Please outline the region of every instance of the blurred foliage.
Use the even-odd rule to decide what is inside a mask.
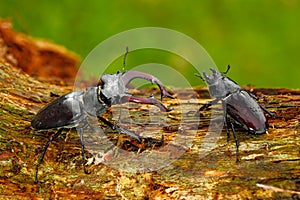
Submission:
[[[14,24],[15,28],[35,37],[47,38],[76,52],[84,59],[95,46],[102,41],[120,32],[137,27],[155,26],[173,29],[188,35],[197,41],[204,47],[214,60],[220,71],[225,70],[228,63],[233,66],[228,75],[241,85],[252,84],[258,87],[279,87],[300,88],[299,80],[300,74],[299,64],[300,34],[299,22],[300,18],[300,1],[296,0],[213,0],[191,0],[187,1],[175,0],[168,0],[160,1],[154,0],[98,1],[87,0],[83,1],[62,0],[58,1],[44,1],[28,0],[24,1],[8,0],[2,0],[0,8],[0,18],[10,17]],[[188,78],[194,80],[192,84],[203,84],[201,80],[194,77],[192,72]],[[134,57],[130,57],[128,64],[129,68]],[[146,63],[138,59],[136,63]],[[122,65],[121,58],[118,65]],[[147,57],[153,57],[150,53]]]

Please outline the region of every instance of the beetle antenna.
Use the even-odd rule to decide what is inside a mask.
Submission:
[[[227,74],[231,66],[229,65],[231,64],[228,64],[227,69],[224,73],[223,71],[223,74]]]
[[[126,58],[129,51],[129,49],[127,45],[126,49],[123,60],[123,66],[122,70],[124,73],[125,69],[126,63]]]
[[[201,74],[195,73],[195,77],[196,76],[200,78],[204,81],[206,80],[200,75]]]

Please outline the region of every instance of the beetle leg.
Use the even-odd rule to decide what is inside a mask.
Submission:
[[[142,138],[145,139],[147,142],[157,144],[160,146],[163,145],[164,141],[164,136],[163,134],[161,140],[159,140],[151,138]]]
[[[123,128],[116,125],[115,125],[104,118],[100,116],[97,117],[104,123],[109,126],[112,130],[116,130],[121,133],[125,134],[139,141],[140,142],[142,141],[142,137],[134,133],[130,132],[127,130]]]
[[[238,147],[239,149],[239,144],[236,133],[234,128],[234,124],[230,122],[231,128],[233,132],[234,139],[236,144],[236,162],[240,161],[239,160],[239,152]]]
[[[89,174],[91,173],[87,171],[85,164],[85,149],[83,139],[83,130],[84,128],[82,127],[80,128],[79,129],[80,141],[81,145],[81,149],[82,163],[85,174]]]
[[[160,80],[153,76],[149,74],[137,71],[127,71],[122,75],[122,79],[125,85],[126,85],[131,81],[136,78],[141,78],[147,80],[149,80],[152,84],[154,83],[160,88],[161,94],[161,100],[166,97],[173,98],[171,94],[168,93],[163,85]]]
[[[201,111],[208,108],[209,107],[216,104],[220,99],[218,98],[215,99],[205,104],[201,107],[200,107],[199,111]]]
[[[260,108],[270,116],[270,117],[275,118],[275,114],[271,112],[266,108],[260,104],[259,103]],[[253,99],[258,100],[260,99],[255,95],[247,91],[246,91]]]
[[[214,105],[221,99],[217,98],[205,104],[201,107],[200,107],[196,113],[196,115],[199,115],[201,111],[206,109],[213,105]]]
[[[35,183],[38,183],[38,172],[40,164],[42,163],[46,152],[48,147],[50,143],[58,137],[61,133],[63,129],[59,129],[56,134],[51,137],[50,138],[45,145],[43,149],[42,154],[40,158],[36,167]]]
[[[124,98],[123,96],[121,100],[122,102],[123,103],[128,102],[132,102],[145,104],[149,104],[157,106],[162,111],[167,112],[171,110],[167,108],[160,102],[153,97],[148,98],[144,98],[132,96],[124,96]]]
[[[114,124],[110,122],[106,119],[104,117],[98,116],[99,119],[107,125],[113,130],[117,130],[119,132],[127,135],[137,140],[141,143],[143,139],[144,140],[150,143],[155,143],[161,145],[162,145],[164,141],[164,137],[163,135],[161,140],[159,140],[151,138],[145,138],[136,134],[125,129]]]
[[[275,118],[275,114],[271,112],[266,108],[263,106],[259,104],[259,105],[263,111],[267,113],[270,117]]]
[[[227,137],[227,142],[229,142],[230,138],[230,133],[228,128],[227,113],[227,109],[226,102],[222,100],[223,115],[223,119],[225,128],[226,129]]]
[[[259,100],[259,96],[258,98],[256,95],[245,90],[242,90],[248,93],[253,99],[258,100]]]

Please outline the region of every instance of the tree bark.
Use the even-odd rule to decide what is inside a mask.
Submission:
[[[173,91],[177,99],[166,99],[162,102],[174,109],[166,115],[160,116],[156,119],[152,118],[153,124],[144,124],[142,119],[149,119],[146,111],[154,107],[150,105],[129,104],[129,120],[140,120],[139,123],[129,126],[124,118],[121,124],[125,127],[138,134],[154,132],[159,139],[163,133],[165,137],[166,155],[176,157],[179,152],[180,156],[168,165],[158,170],[138,173],[120,171],[104,164],[88,164],[87,167],[91,174],[84,174],[81,164],[79,137],[75,134],[76,130],[71,131],[58,138],[50,145],[40,169],[40,184],[34,184],[35,168],[45,142],[56,130],[42,131],[36,131],[31,128],[30,122],[38,110],[56,98],[51,93],[62,95],[72,90],[71,86],[59,85],[36,79],[6,64],[0,64],[0,140],[1,144],[0,157],[0,198],[24,198],[33,199],[37,198],[92,199],[192,199],[240,199],[253,198],[257,199],[292,198],[300,198],[300,146],[299,127],[300,90],[261,88],[252,89],[253,93],[261,97],[260,103],[277,115],[276,119],[268,119],[270,127],[267,134],[261,135],[251,135],[241,129],[237,129],[238,139],[240,143],[239,155],[240,163],[235,161],[235,143],[232,136],[228,143],[225,130],[217,137],[213,138],[216,142],[214,147],[208,150],[204,156],[199,155],[201,151],[206,148],[204,144],[210,124],[213,109],[205,111],[200,115],[200,121],[194,116],[196,109],[210,100],[206,88],[199,88]],[[119,135],[109,129],[103,128],[110,141],[118,147],[137,154],[143,151],[151,151],[152,147],[141,144],[127,137]],[[185,145],[180,142],[171,142],[178,135],[186,137],[193,136],[191,145]],[[103,115],[111,120],[118,118],[117,114],[112,118],[110,112]],[[93,158],[92,153],[87,153],[88,162]],[[114,107],[111,111],[122,109],[122,105]],[[164,117],[168,122],[159,122],[159,117]],[[188,117],[182,120],[182,112]],[[139,90],[141,94],[150,92]],[[152,94],[158,90],[151,90]],[[110,155],[104,159],[109,160]],[[132,162],[133,168],[136,163]],[[164,147],[153,147],[159,149]]]

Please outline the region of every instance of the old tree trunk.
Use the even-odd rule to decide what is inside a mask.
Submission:
[[[106,165],[101,162],[109,160],[119,155],[106,153],[98,163],[93,153],[87,148],[87,168],[92,174],[84,174],[81,164],[80,144],[78,135],[75,130],[65,132],[50,145],[39,173],[40,183],[34,184],[35,168],[43,147],[50,136],[54,134],[56,130],[44,131],[36,131],[31,128],[30,122],[39,109],[56,98],[54,94],[61,95],[71,91],[72,87],[59,80],[49,82],[44,79],[36,79],[16,68],[8,66],[15,64],[3,59],[0,65],[0,138],[1,145],[0,154],[0,198],[25,199],[45,198],[112,199],[227,199],[258,198],[262,199],[285,198],[300,198],[300,141],[299,132],[300,91],[283,89],[253,89],[254,93],[261,97],[260,103],[276,114],[278,118],[269,120],[270,129],[267,134],[254,136],[238,129],[238,138],[240,143],[239,162],[235,161],[235,144],[232,138],[227,143],[224,128],[221,134],[216,134],[208,130],[217,124],[210,124],[213,112],[220,113],[218,106],[201,114],[200,118],[194,115],[196,109],[210,100],[207,90],[203,88],[197,88],[193,90],[174,90],[175,99],[166,99],[162,102],[174,109],[168,113],[163,115],[152,106],[134,104],[115,106],[104,115],[107,119],[117,121],[123,126],[139,134],[159,138],[164,135],[165,141],[162,147],[141,144],[123,135],[119,135],[107,128],[102,128],[107,136],[107,140],[99,141],[99,145],[104,145],[107,141],[111,142],[114,153],[122,149],[135,155],[142,155],[146,152],[162,149],[156,157],[147,157],[136,162],[132,159],[120,156],[119,164]],[[167,162],[165,166],[152,171],[151,165],[155,166],[162,163],[154,158],[163,159]],[[129,111],[129,115],[118,115],[118,111],[125,108]],[[148,165],[148,170],[135,171],[140,167]],[[132,91],[139,95],[148,91]],[[149,116],[149,109],[155,110],[150,112],[156,116]],[[212,149],[206,142],[214,145]],[[134,170],[120,170],[125,168]],[[137,122],[128,124],[133,120]],[[150,92],[155,93],[157,89]]]

